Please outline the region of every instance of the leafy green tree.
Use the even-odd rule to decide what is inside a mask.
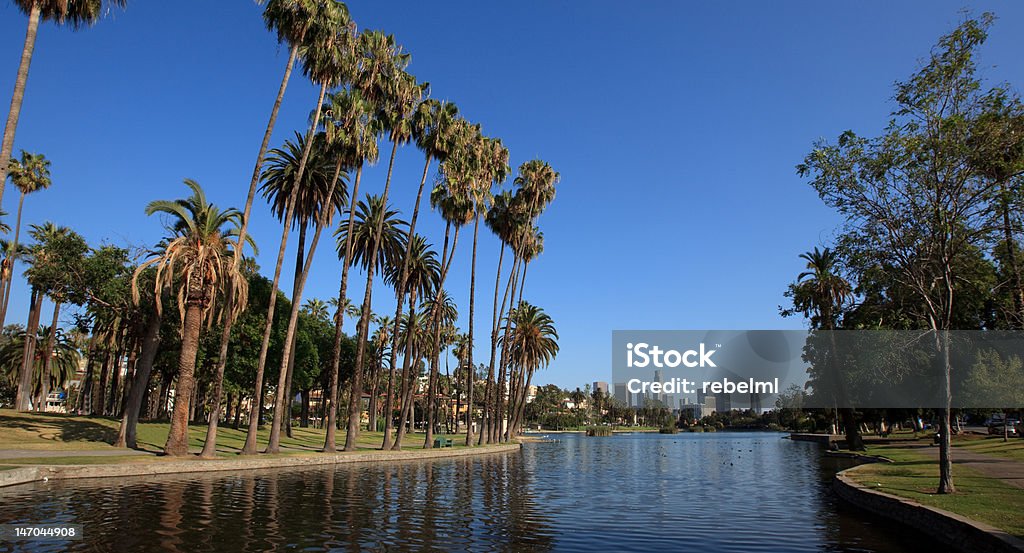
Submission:
[[[972,123],[985,113],[993,94],[1003,94],[1001,89],[984,90],[976,72],[975,53],[985,40],[993,17],[987,13],[979,19],[969,19],[940,39],[924,66],[907,81],[896,84],[896,111],[881,137],[865,139],[848,130],[834,143],[820,141],[797,169],[799,174],[811,177],[811,184],[825,202],[847,218],[847,244],[857,255],[887,261],[903,284],[913,291],[923,309],[915,319],[919,326],[932,330],[935,350],[942,361],[946,409],[939,409],[940,461],[939,493],[953,493],[950,434],[951,373],[948,331],[955,328],[953,316],[961,279],[955,261],[971,248],[980,248],[990,237],[991,202],[1000,184],[984,176],[974,162],[982,146],[972,141]]]

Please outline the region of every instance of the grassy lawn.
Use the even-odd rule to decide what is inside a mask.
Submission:
[[[880,463],[863,466],[854,471],[851,475],[856,481],[879,491],[912,499],[920,503],[956,513],[1001,529],[1015,536],[1024,538],[1024,518],[1020,514],[1024,509],[1024,490],[1011,486],[997,479],[984,476],[968,467],[954,465],[954,481],[958,493],[950,495],[939,495],[935,493],[938,483],[939,470],[937,462],[922,452],[888,445],[869,446],[868,454],[885,456],[896,462],[890,464]]]
[[[151,456],[74,456],[76,451],[122,451],[110,445],[117,437],[119,420],[106,417],[89,417],[53,414],[20,413],[12,410],[0,410],[0,450],[11,449],[47,451],[68,451],[70,455],[61,457],[32,457],[4,459],[0,453],[0,463],[7,465],[46,464],[91,464],[157,461],[165,459]],[[325,433],[323,429],[293,427],[293,437],[281,436],[282,455],[314,454],[322,448]],[[162,450],[169,428],[169,423],[139,423],[137,432],[139,449],[155,453]],[[246,434],[245,427],[237,430],[223,426],[218,429],[218,455],[227,458],[235,456],[244,445]],[[378,449],[383,439],[383,432],[362,432],[357,442],[359,449],[368,451]],[[195,449],[202,448],[207,428],[205,424],[189,426],[190,446]],[[403,449],[418,449],[422,447],[424,434],[410,434],[403,441]],[[266,426],[258,432],[257,441],[260,451],[267,445],[270,427]],[[336,438],[339,448],[344,444],[345,432],[339,431]],[[466,447],[455,437],[455,448]]]

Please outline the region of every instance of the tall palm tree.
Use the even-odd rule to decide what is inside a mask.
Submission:
[[[448,136],[447,154],[458,153],[451,163],[446,160],[440,167],[441,181],[432,190],[430,199],[432,208],[438,211],[446,224],[441,260],[442,271],[437,294],[442,293],[448,272],[453,260],[461,228],[473,220],[474,214],[473,204],[468,194],[468,187],[461,186],[463,164],[459,163],[462,150],[465,146],[466,137],[470,135],[472,127],[465,119],[456,119]],[[433,337],[429,342],[433,348],[430,354],[430,379],[435,385],[427,390],[431,398],[437,389],[442,339],[441,334],[445,326],[441,324],[441,313],[433,308],[430,326]],[[433,444],[432,424],[428,424],[424,447],[431,448]],[[428,401],[428,423],[432,421],[433,412],[431,407],[432,403]],[[439,297],[435,295],[434,306],[441,304]]]
[[[473,363],[474,331],[474,315],[476,268],[476,256],[479,233],[479,225],[481,216],[486,213],[492,199],[491,187],[504,182],[508,172],[508,150],[504,148],[499,139],[480,137],[475,150],[475,158],[472,185],[469,192],[474,203],[474,233],[471,260],[470,299],[469,300],[469,367],[476,367]],[[472,425],[474,383],[475,370],[470,370],[467,384],[469,408],[467,412],[467,432],[466,445],[472,445],[473,436]],[[485,436],[483,431],[479,437]]]
[[[542,309],[527,302],[521,302],[510,314],[514,322],[514,328],[509,340],[510,357],[515,365],[524,376],[522,390],[529,389],[535,370],[549,365],[559,351],[558,334],[552,319]],[[509,429],[510,435],[516,434],[522,421],[522,414],[526,402],[525,393],[520,393],[518,399],[518,403],[515,407]]]
[[[307,133],[305,145],[294,180],[297,184],[291,188],[288,200],[272,286],[272,291],[277,289],[298,194],[314,141],[313,137],[320,124],[323,104],[327,89],[344,79],[354,31],[354,25],[349,18],[347,9],[339,2],[329,1],[320,5],[318,24],[310,29],[300,50],[304,73],[315,83],[320,84],[318,97]],[[292,299],[292,305],[282,358],[282,368],[275,400],[275,415],[266,452],[278,452],[280,431],[285,422],[284,405],[287,400],[284,392],[287,385],[287,369],[291,356],[291,341],[294,334],[301,302],[301,293],[305,278],[301,277],[296,289],[297,294]],[[257,369],[257,384],[262,384],[262,374],[265,367],[270,332],[272,328],[276,294],[272,294],[267,313],[267,319]],[[249,431],[242,454],[255,454],[258,421],[250,421]],[[331,211],[324,209],[320,215],[322,221],[326,221]],[[318,238],[323,225],[319,224],[314,243]],[[333,180],[329,185],[336,186],[338,180]],[[333,191],[325,196],[333,198]],[[259,414],[252,412],[251,419]],[[315,251],[315,244],[309,251]]]
[[[346,248],[351,254],[352,261],[361,265],[366,272],[368,281],[372,279],[373,274],[397,263],[405,249],[407,223],[398,218],[398,211],[385,205],[383,196],[367,196],[367,200],[358,202],[356,218],[350,234],[347,226],[339,229],[336,236],[340,256],[342,247]],[[352,434],[351,414],[354,408],[361,415],[363,366],[357,363],[353,370],[351,388],[358,388],[359,392],[354,398],[350,396],[350,401],[359,404],[354,407],[350,404],[349,409],[350,419],[348,432]],[[347,451],[355,450],[355,436],[347,434],[345,447]],[[371,316],[365,302],[360,310],[360,324]],[[362,346],[365,355],[365,342],[357,345],[357,354]],[[355,432],[358,433],[358,419]]]
[[[395,43],[393,35],[385,35],[377,30],[360,35],[360,63],[352,84],[378,108],[377,117],[388,133],[392,146],[384,189],[381,195],[383,204],[387,204],[396,152],[399,145],[407,143],[411,137],[411,115],[425,93],[425,86],[418,83],[405,71],[411,58]],[[354,373],[350,390],[349,417],[345,446],[345,451],[354,451],[360,427],[362,386],[362,374],[365,364],[365,351],[369,330],[374,264],[367,266],[367,276],[362,305],[362,311],[357,328],[357,346]],[[371,248],[371,258],[376,256],[377,244]]]
[[[203,318],[212,305],[215,294],[227,285],[229,293],[237,295],[230,301],[233,308],[239,312],[244,309],[248,293],[248,284],[233,262],[233,249],[240,247],[236,241],[242,213],[233,208],[222,210],[208,202],[202,188],[194,181],[186,179],[185,183],[192,192],[191,198],[176,201],[156,200],[145,207],[147,215],[161,213],[173,217],[172,233],[161,250],[156,252],[137,268],[133,277],[133,296],[137,302],[139,298],[138,283],[139,277],[146,268],[152,266],[156,268],[154,293],[157,309],[161,309],[162,289],[175,290],[181,323],[181,343],[175,399],[169,434],[163,451],[168,455],[180,456],[188,454],[188,434],[189,400],[193,392],[195,364]]]
[[[837,352],[837,344],[834,333],[844,304],[852,294],[852,285],[839,274],[840,259],[836,251],[828,248],[820,250],[816,246],[813,251],[803,253],[799,257],[806,262],[806,270],[798,275],[797,282],[792,288],[792,295],[794,308],[808,318],[812,327],[826,331],[831,342],[832,351],[829,357],[830,375],[833,381],[837,402],[846,404],[844,380],[840,374],[836,358]],[[848,448],[852,450],[864,449],[853,409],[844,407],[838,410],[845,430]]]
[[[263,18],[268,30],[275,31],[279,43],[287,43],[289,47],[289,56],[279,88],[255,162],[242,215],[242,222],[239,232],[239,243],[247,242],[247,230],[258,182],[262,173],[262,165],[290,77],[301,48],[308,45],[307,38],[322,32],[324,28],[334,28],[339,19],[348,20],[347,6],[335,0],[323,2],[311,0],[266,0]],[[230,318],[224,324],[221,336],[217,368],[218,381],[222,381],[233,324]],[[259,419],[259,401],[253,401],[250,413],[250,427],[243,453],[252,453],[256,451],[255,434]],[[263,371],[259,369],[256,380],[256,396],[261,393],[263,382]],[[207,442],[215,444],[216,428],[216,423],[208,429]],[[241,263],[240,254],[233,260],[237,271]],[[276,293],[272,293],[270,313],[273,313],[273,305],[276,301]],[[233,312],[232,305],[226,305],[226,311]],[[234,293],[229,293],[228,298],[236,297]]]
[[[379,409],[378,401],[380,378],[380,373],[384,368],[384,359],[387,352],[388,345],[391,341],[391,336],[395,326],[393,320],[388,316],[374,317],[377,327],[371,338],[376,355],[371,367],[369,379],[370,393],[369,429],[376,430],[377,426],[377,416]],[[355,316],[360,312],[356,309]]]
[[[351,196],[357,199],[364,163],[376,163],[378,156],[378,141],[379,125],[374,115],[376,108],[357,88],[348,87],[332,95],[327,111],[328,118],[327,131],[328,140],[341,145],[341,156],[347,169],[356,171]],[[338,390],[344,317],[353,302],[347,297],[348,277],[353,255],[351,239],[339,244],[338,252],[342,259],[342,269],[336,306],[335,327],[330,367],[326,433],[323,450],[330,453],[336,450]],[[356,206],[354,200],[350,205],[345,230],[348,238],[354,235]]]
[[[499,308],[498,300],[501,283],[502,267],[506,246],[513,243],[521,228],[526,222],[525,211],[519,200],[522,196],[517,196],[509,190],[496,195],[484,221],[488,227],[500,240],[500,250],[496,274],[492,313],[491,346],[489,365],[489,381],[494,377],[496,357],[499,340],[500,324],[504,317],[506,306],[511,308],[510,293],[514,288],[520,260],[517,250],[513,248],[513,263]],[[504,370],[499,370],[498,379],[495,383],[494,391],[487,400],[490,424],[489,443],[497,441],[501,432],[502,419],[501,406],[505,396],[504,386],[505,374]]]
[[[16,255],[9,255],[12,276],[17,258],[19,244],[21,223],[24,200],[27,195],[49,188],[52,183],[50,175],[50,161],[42,154],[34,154],[22,150],[20,160],[12,158],[6,166],[9,170],[6,174],[17,188],[20,193],[13,243],[11,253]],[[0,328],[5,324],[13,278],[8,278],[5,283],[2,305],[0,309]],[[0,161],[7,158],[0,156]]]
[[[437,291],[433,298],[429,298],[424,302],[423,311],[430,314],[429,327],[430,336],[426,341],[425,351],[430,357],[430,361],[428,380],[426,420],[427,426],[424,444],[423,448],[433,448],[433,431],[436,424],[436,396],[438,392],[439,354],[453,338],[454,327],[458,314],[457,307],[451,295],[440,286],[444,278],[444,267],[438,283]]]
[[[422,316],[417,316],[414,309],[418,298],[429,297],[436,288],[440,279],[440,265],[431,246],[422,235],[413,235],[406,248],[406,254],[398,266],[389,266],[385,272],[385,281],[393,285],[397,291],[396,280],[405,276],[408,291],[409,313],[405,339],[402,378],[404,388],[402,392],[401,407],[403,415],[399,420],[404,421],[407,413],[412,407],[412,378],[410,374],[411,367],[419,360],[413,353],[419,349],[412,346],[418,332],[422,331]],[[401,449],[401,443],[405,433],[405,426],[400,424],[394,443],[383,443],[382,449]],[[386,405],[390,404],[395,380],[394,352],[391,356],[392,362],[389,378]],[[405,297],[397,297],[396,301],[403,302]],[[393,347],[398,343],[393,339]]]
[[[0,204],[2,204],[3,188],[10,168],[2,162],[12,156],[16,129],[19,119],[39,24],[41,20],[51,21],[59,25],[67,25],[76,30],[95,23],[113,5],[124,7],[128,0],[33,0],[13,0],[20,10],[28,16],[28,24],[21,58],[18,69],[10,107],[0,148]]]

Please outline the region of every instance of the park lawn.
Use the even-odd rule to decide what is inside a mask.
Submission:
[[[108,417],[92,417],[55,414],[20,413],[12,410],[0,410],[0,450],[12,449],[48,451],[119,450],[110,444],[116,440],[120,420]],[[325,429],[293,427],[293,437],[281,436],[282,455],[288,455],[319,452],[323,445]],[[140,422],[137,429],[138,449],[155,453],[161,452],[169,429],[168,422]],[[245,442],[246,430],[222,426],[218,430],[218,456],[230,457],[240,452]],[[380,447],[383,437],[383,432],[362,432],[356,446],[361,450],[374,450]],[[204,443],[207,425],[189,426],[189,442],[192,449],[197,452]],[[424,434],[408,434],[403,441],[403,449],[417,449],[423,446]],[[120,462],[118,456],[96,457],[79,456],[75,459],[88,458],[83,464],[108,463]],[[270,427],[266,426],[257,435],[258,448],[262,451],[267,445]],[[24,458],[3,460],[4,464],[31,464]],[[58,458],[41,458],[40,464],[59,464]],[[337,442],[339,448],[344,445],[345,432],[338,431]],[[131,461],[136,462],[153,458],[145,456],[126,456]],[[460,440],[455,438],[456,447],[460,446]]]
[[[952,512],[999,528],[1015,536],[1024,538],[1024,517],[1019,516],[1024,510],[1024,491],[997,479],[984,476],[968,467],[953,465],[953,472],[957,494],[941,495],[934,493],[938,485],[939,468],[936,461],[914,450],[886,445],[868,447],[868,454],[885,456],[895,462],[864,465],[848,474],[859,483],[879,491],[911,499],[919,503]]]
[[[1011,437],[1004,443],[1002,435],[985,436],[969,435],[956,438],[953,443],[954,447],[1003,458],[1024,462],[1024,439],[1017,437]]]

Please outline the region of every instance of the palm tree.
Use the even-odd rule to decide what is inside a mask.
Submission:
[[[498,299],[501,281],[502,267],[506,246],[513,243],[526,223],[525,212],[520,200],[521,196],[517,196],[508,190],[496,195],[485,220],[488,227],[499,239],[501,243],[497,268],[493,301],[491,340],[491,348],[489,364],[489,380],[493,378],[498,344],[500,323],[504,317],[506,306],[511,307],[509,296],[515,288],[520,258],[514,247],[513,263],[499,309]],[[501,432],[502,416],[501,409],[505,394],[504,390],[505,372],[502,366],[493,393],[487,403],[491,421],[488,443],[498,441]]]
[[[829,356],[830,374],[833,379],[837,396],[835,401],[846,404],[845,386],[836,361],[837,343],[834,334],[843,305],[852,294],[852,288],[849,282],[839,274],[839,255],[828,247],[820,251],[816,246],[813,251],[803,253],[799,257],[805,261],[807,270],[799,274],[796,283],[790,288],[795,310],[801,312],[810,322],[812,327],[824,330],[828,333],[833,351]],[[864,449],[853,409],[843,407],[839,412],[845,430],[848,448],[852,450]]]
[[[18,123],[40,20],[51,21],[60,25],[69,25],[76,30],[86,25],[92,25],[113,5],[125,7],[127,0],[46,0],[15,0],[15,4],[28,16],[28,24],[21,58],[17,74],[9,112],[0,146],[0,204],[2,204],[3,190],[2,184],[6,182],[8,171],[12,169],[2,162],[12,156],[16,128]]]
[[[340,256],[343,247],[351,253],[351,260],[361,265],[366,272],[368,281],[372,280],[374,272],[395,264],[405,250],[406,228],[408,224],[398,218],[398,211],[385,206],[383,196],[367,196],[366,200],[358,202],[356,218],[350,234],[347,227],[341,228],[335,233]],[[351,387],[358,388],[359,392],[353,399],[350,395],[350,402],[358,403],[355,407],[349,406],[350,415],[349,428],[345,447],[347,451],[354,450],[356,435],[352,434],[351,414],[354,409],[361,414],[362,390],[362,375],[363,367],[357,363],[354,368]],[[364,303],[361,309],[360,322],[371,317]],[[357,347],[357,355],[361,348],[365,351],[365,343],[359,343]],[[358,418],[355,433],[358,434]]]
[[[474,209],[465,187],[460,185],[462,164],[458,162],[460,158],[456,157],[451,163],[443,162],[440,169],[441,181],[432,190],[430,199],[432,208],[438,211],[446,224],[441,260],[442,271],[438,289],[438,295],[442,293],[448,272],[451,266],[461,228],[474,219]],[[432,397],[437,388],[436,383],[438,378],[441,349],[441,333],[444,327],[441,323],[441,313],[433,308],[430,322],[432,335],[430,343],[433,348],[431,352],[429,380],[434,382],[435,386],[428,388],[428,396]],[[451,154],[464,146],[465,137],[471,135],[472,126],[463,119],[456,119],[447,138],[446,153]],[[431,448],[433,444],[432,424],[428,424],[424,447]],[[428,402],[428,423],[432,420],[432,402]],[[434,306],[442,304],[438,296],[434,296]],[[454,226],[455,231],[453,235],[451,231]],[[449,249],[449,238],[452,244]]]
[[[46,340],[48,347],[34,352],[31,363],[31,389],[33,397],[42,398],[43,411],[48,393],[46,390],[63,388],[75,375],[79,364],[80,354],[72,338],[60,328],[41,326],[36,334],[35,341]],[[16,385],[20,369],[24,364],[26,337],[26,331],[20,329],[0,347],[0,365],[9,384]]]
[[[229,303],[238,313],[244,309],[248,293],[248,284],[233,262],[234,249],[240,247],[236,241],[242,213],[233,208],[222,210],[208,202],[200,184],[186,178],[185,183],[193,193],[190,198],[175,201],[157,200],[146,206],[147,215],[162,213],[172,217],[171,236],[160,251],[153,252],[150,258],[138,267],[133,277],[133,298],[139,302],[138,278],[146,268],[152,266],[156,268],[154,293],[157,309],[161,309],[161,290],[168,289],[176,292],[182,332],[175,399],[169,434],[163,451],[168,455],[180,456],[188,454],[188,433],[189,399],[193,392],[195,364],[203,318],[212,306],[214,295],[230,283],[229,293],[237,295]]]
[[[475,160],[472,165],[473,171],[472,185],[469,191],[474,205],[474,234],[472,251],[469,308],[469,367],[476,367],[473,363],[476,257],[480,218],[487,210],[492,198],[491,190],[493,186],[504,181],[508,172],[508,150],[502,146],[500,139],[481,137],[477,143],[475,150]],[[472,430],[473,394],[475,370],[470,370],[467,384],[469,409],[467,413],[467,445],[472,445],[473,434]],[[481,439],[485,433],[482,428]]]
[[[374,116],[375,108],[357,89],[350,87],[333,94],[327,110],[328,121],[326,133],[329,142],[341,144],[341,157],[347,169],[356,171],[351,197],[357,199],[363,167],[366,162],[375,163],[378,157],[378,123]],[[353,253],[351,240],[346,240],[344,244],[339,244],[338,252],[342,259],[342,271],[336,305],[335,328],[330,368],[327,419],[324,448],[325,453],[336,451],[338,390],[344,317],[348,309],[353,308],[351,300],[347,296],[348,276]],[[354,236],[356,206],[354,200],[350,206],[346,228],[347,236]]]
[[[540,308],[523,301],[510,314],[515,324],[507,345],[512,361],[526,379],[521,382],[523,392],[529,388],[535,370],[545,367],[552,361],[559,351],[557,331],[551,318]],[[525,393],[521,393],[512,415],[509,430],[510,435],[516,434],[522,421],[522,415],[525,404]]]
[[[304,308],[308,315],[314,319],[323,321],[329,318],[328,304],[322,300],[315,298],[313,298],[306,301]]]
[[[391,336],[394,331],[394,322],[390,317],[386,316],[374,317],[377,327],[371,338],[376,355],[372,365],[369,378],[370,386],[370,410],[368,423],[371,431],[377,429],[377,424],[379,385],[379,373],[383,368],[384,358],[388,345],[391,341]],[[358,316],[358,309],[353,316]]]
[[[308,0],[267,0],[263,16],[267,29],[275,32],[279,43],[289,43],[289,57],[256,159],[242,214],[242,222],[239,232],[239,243],[247,242],[247,230],[258,182],[262,173],[262,165],[290,77],[301,48],[307,45],[307,37],[323,32],[324,28],[334,28],[339,19],[348,20],[347,6],[335,0],[316,2]],[[225,322],[222,330],[217,368],[217,380],[221,381],[225,366],[233,323],[230,319]],[[259,401],[253,401],[251,406],[249,431],[243,453],[256,453],[255,435],[259,420]],[[262,391],[263,377],[262,367],[257,371],[256,384],[256,396]],[[207,442],[215,443],[216,427],[216,423],[208,429]],[[276,293],[271,293],[270,314],[276,301]],[[235,271],[239,270],[241,255],[234,259]],[[233,311],[232,306],[227,305],[227,312]],[[229,299],[236,295],[233,291],[228,295]]]
[[[417,298],[428,297],[437,287],[440,277],[440,266],[436,254],[422,235],[413,235],[406,247],[407,256],[403,256],[399,266],[389,266],[385,272],[385,281],[395,286],[397,279],[405,276],[408,289],[409,314],[407,318],[406,341],[404,350],[402,380],[404,388],[401,403],[402,415],[399,420],[404,421],[407,413],[412,407],[412,378],[410,374],[411,367],[419,360],[413,353],[419,349],[412,346],[418,332],[422,330],[422,316],[417,316],[415,309]],[[387,391],[386,405],[390,405],[395,379],[395,355],[392,351],[392,362]],[[405,433],[405,425],[400,425],[394,443],[383,443],[382,449],[401,449],[401,443]],[[393,336],[392,348],[398,345]],[[404,301],[404,297],[397,297],[398,302]]]
[[[303,272],[307,231],[311,223],[316,223],[320,214],[333,209],[342,210],[347,202],[345,186],[337,186],[338,179],[348,176],[342,173],[340,165],[335,163],[333,151],[329,148],[326,133],[319,133],[315,135],[296,195],[291,194],[302,165],[303,154],[307,151],[306,137],[296,132],[294,141],[286,141],[282,148],[271,150],[263,177],[262,194],[270,202],[272,213],[283,223],[291,225],[299,229],[292,297],[300,292],[301,276]],[[290,384],[295,355],[290,355],[290,361],[287,369],[286,382]],[[291,344],[286,345],[290,352],[294,350],[294,336]],[[292,215],[290,221],[283,220],[290,210]],[[264,330],[272,329],[272,324],[268,324]],[[295,205],[289,210],[290,204],[293,200]],[[290,398],[289,393],[279,394]]]
[[[444,279],[444,266],[438,283],[437,291],[433,298],[429,298],[424,302],[423,311],[432,314],[428,322],[430,335],[425,350],[430,356],[430,364],[428,380],[427,402],[427,427],[424,444],[424,448],[433,448],[433,432],[436,421],[435,407],[438,388],[439,358],[440,351],[451,341],[455,323],[458,314],[456,305],[452,297],[441,286]]]
[[[396,152],[399,145],[407,143],[411,137],[411,115],[425,93],[425,85],[418,84],[415,79],[405,71],[410,59],[395,42],[392,35],[385,35],[377,30],[360,35],[360,63],[352,84],[378,108],[377,118],[388,132],[392,145],[385,185],[381,196],[383,204],[387,203]],[[362,311],[357,328],[357,347],[354,372],[350,393],[349,416],[345,447],[345,451],[354,451],[360,427],[362,386],[361,375],[364,369],[366,344],[369,328],[374,264],[367,266],[367,276],[362,305]],[[371,248],[371,258],[376,257],[377,244]],[[388,439],[390,429],[386,425],[385,435]]]
[[[318,24],[310,30],[306,37],[306,43],[301,46],[304,72],[313,82],[320,85],[318,98],[314,109],[305,144],[294,179],[295,183],[301,183],[314,141],[313,137],[320,124],[323,104],[327,89],[341,81],[345,75],[350,52],[354,27],[343,4],[332,0],[320,5]],[[285,421],[284,410],[286,399],[284,392],[287,385],[287,369],[291,356],[290,344],[295,331],[305,277],[301,277],[296,287],[297,292],[292,299],[292,305],[282,358],[282,368],[275,400],[275,415],[266,452],[278,452],[280,431]],[[273,281],[272,290],[277,289],[292,220],[300,185],[296,184],[290,191]],[[267,347],[262,346],[257,370],[257,384],[262,384],[262,372],[265,365],[270,331],[272,327],[275,303],[273,294],[268,309],[263,342]],[[242,454],[255,453],[257,423],[250,422],[249,432]],[[315,251],[315,244],[323,225],[318,223],[316,234],[309,252]],[[332,210],[321,210],[320,222],[326,222]],[[336,179],[329,184],[333,187],[338,183]],[[303,272],[308,275],[308,265]],[[333,191],[325,196],[333,197]]]
[[[27,195],[49,188],[52,183],[50,176],[50,161],[42,154],[34,154],[22,150],[20,160],[12,158],[7,166],[10,170],[7,174],[20,192],[19,204],[16,218],[15,233],[11,253],[16,255],[8,255],[10,262],[10,269],[12,276],[17,258],[16,252],[18,252],[23,205]],[[0,310],[0,328],[6,321],[6,314],[10,298],[10,294],[13,278],[8,278],[5,282],[2,306]]]

